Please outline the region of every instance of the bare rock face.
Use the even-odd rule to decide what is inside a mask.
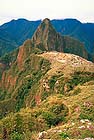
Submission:
[[[45,18],[47,19],[44,19],[43,21],[38,28],[35,33],[33,37],[32,36],[32,41],[34,45],[34,47],[37,47],[43,50],[49,51],[54,50],[59,51],[63,51],[63,47],[64,43],[62,39],[62,36],[57,33],[51,24],[49,19]]]
[[[88,56],[83,44],[77,40],[74,39],[67,36],[62,36],[58,33],[56,31],[50,22],[50,20],[46,18],[47,19],[44,19],[42,23],[39,26],[35,32],[31,40],[32,44],[32,46],[40,49],[44,51],[55,51],[69,53],[75,54],[85,58],[88,59]]]

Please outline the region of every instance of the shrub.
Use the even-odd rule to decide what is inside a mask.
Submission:
[[[41,96],[42,101],[46,99],[50,94],[46,91],[45,90],[42,94],[42,98]]]
[[[81,118],[79,119],[87,119],[93,121],[94,121],[94,106],[93,105],[89,107],[86,107],[82,106],[82,111],[79,117]]]
[[[67,133],[62,132],[60,135],[62,139],[62,140],[68,138],[69,137]]]
[[[80,93],[81,91],[81,90],[78,86],[78,88],[74,90],[73,95],[76,95]]]
[[[63,110],[63,113],[68,111],[67,110],[67,109],[65,105],[63,104],[54,104],[51,109],[51,111],[57,115],[59,115]]]
[[[14,132],[10,134],[10,139],[13,140],[23,140],[24,138],[22,134],[14,131]]]
[[[27,96],[30,88],[31,88],[32,84],[32,79],[28,79],[20,88],[19,90],[18,88],[18,96],[16,97],[17,101],[16,106],[16,111],[19,111],[22,106],[23,108],[24,100],[25,96]]]
[[[71,79],[67,82],[68,88],[69,86],[69,91],[73,89],[73,88],[79,84],[81,85],[92,80],[94,80],[94,73],[88,72],[75,72],[73,76],[72,75],[72,79]]]
[[[56,82],[57,78],[57,76],[52,76],[50,80],[49,81],[49,85],[51,89],[54,89],[54,86]]]
[[[48,123],[47,124],[49,127],[57,125],[58,123],[63,121],[64,119],[64,118],[61,114],[61,116],[53,114],[55,113],[49,112],[44,112],[42,113],[43,119],[46,119],[44,120]]]
[[[0,101],[4,100],[7,93],[6,91],[2,91],[0,88]]]
[[[16,122],[15,126],[15,130],[16,132],[21,133],[23,132],[23,122],[22,118],[18,113],[15,117],[15,122]]]

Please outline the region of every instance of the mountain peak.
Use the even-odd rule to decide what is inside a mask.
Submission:
[[[64,51],[62,50],[63,48],[62,36],[58,33],[56,31],[52,25],[49,19],[47,18],[45,18],[39,26],[37,30],[35,32],[32,38],[32,43],[34,46],[35,47],[36,47],[43,50],[50,51]]]
[[[50,23],[50,19],[46,18],[42,21],[47,24]]]
[[[72,38],[66,36],[62,36],[57,32],[56,31],[52,25],[49,19],[45,18],[47,19],[44,19],[40,25],[38,27],[33,36],[31,40],[32,44],[32,47],[37,48],[43,51],[56,51],[61,52],[72,53],[78,55],[80,55],[82,57],[87,58],[88,56],[83,44],[76,40]]]

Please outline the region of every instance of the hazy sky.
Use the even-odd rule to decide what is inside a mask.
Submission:
[[[94,0],[0,0],[0,24],[5,23],[3,22],[10,21],[12,19],[25,18],[29,20],[33,20],[42,19],[47,18],[45,17],[52,19],[60,19],[71,18],[75,18],[83,22],[94,22]]]

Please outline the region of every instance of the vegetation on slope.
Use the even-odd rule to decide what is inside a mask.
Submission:
[[[75,44],[78,45],[79,43],[72,39],[60,36],[54,29],[47,18],[43,23],[41,24],[31,40],[30,39],[24,42],[24,43],[19,49],[14,52],[4,56],[0,60],[1,61],[0,66],[1,69],[0,90],[0,139],[18,140],[24,140],[48,139],[56,139],[60,140],[68,138],[79,138],[94,137],[94,118],[93,120],[94,112],[93,90],[94,88],[94,64],[78,56],[72,54],[62,53],[54,51],[57,48],[58,51],[68,51],[72,53],[73,50],[76,54]],[[78,53],[80,53],[83,57],[87,56],[82,45],[82,51],[78,49]],[[52,52],[48,52],[52,50]]]
[[[15,86],[15,88],[10,84],[8,87],[8,92],[4,96],[0,102],[1,119],[0,122],[0,135],[1,139],[5,138],[12,140],[27,140],[32,139],[36,140],[41,132],[46,131],[42,136],[43,138],[55,139],[61,140],[67,138],[67,137],[72,138],[79,138],[94,137],[94,130],[93,126],[94,122],[93,116],[94,116],[93,100],[94,76],[94,67],[93,63],[87,61],[77,56],[66,54],[54,52],[48,52],[50,53],[36,54],[32,53],[28,58],[24,60],[21,69],[17,68],[17,64],[14,63],[7,72],[6,75],[10,74],[14,76],[18,76]],[[10,91],[10,98],[8,95]],[[77,66],[75,68],[75,62]],[[68,60],[70,56],[70,61]],[[81,62],[81,64],[77,64]]]
[[[94,85],[88,85],[88,87],[87,84],[83,86],[79,86],[80,90],[82,91],[78,94],[73,96],[67,96],[59,94],[55,94],[52,96],[50,96],[39,105],[33,109],[27,108],[29,107],[20,110],[20,112],[14,114],[12,113],[10,114],[5,118],[0,121],[0,133],[1,139],[5,134],[8,139],[14,140],[17,139],[22,139],[26,140],[32,139],[36,140],[38,137],[38,133],[41,132],[46,131],[46,134],[42,137],[45,139],[49,138],[50,139],[56,139],[61,140],[66,138],[66,137],[78,139],[79,138],[94,137],[94,127],[93,129],[94,122],[93,118],[94,112],[93,103],[94,105],[93,98],[93,91]],[[87,115],[87,114],[88,112],[88,116],[84,116]],[[84,115],[83,117],[82,115],[83,113]],[[91,116],[92,113],[92,118]]]

